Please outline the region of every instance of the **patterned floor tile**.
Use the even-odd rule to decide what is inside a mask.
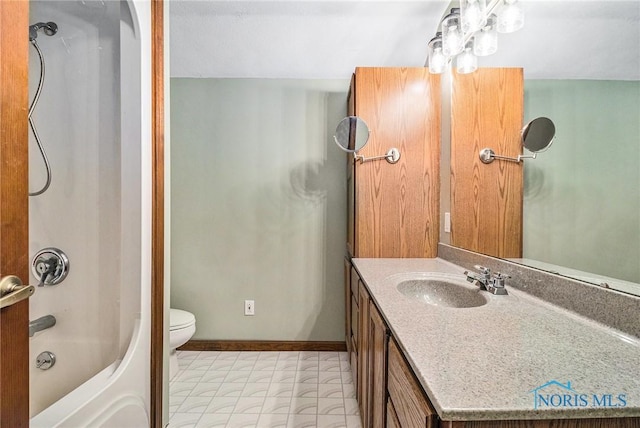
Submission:
[[[214,397],[210,402],[207,408],[205,409],[205,413],[210,414],[210,413],[223,414],[231,414],[234,410],[239,397]]]
[[[196,428],[225,428],[230,417],[230,414],[214,413],[207,414],[203,414],[196,426]],[[171,424],[170,428],[173,428]]]
[[[202,414],[208,406],[212,399],[212,397],[186,397],[182,403],[177,409],[176,413],[197,413]]]
[[[232,414],[229,419],[227,423],[227,428],[255,428],[259,419],[260,414]]]
[[[175,413],[171,418],[169,424],[170,428],[195,428],[202,415],[195,413]]]
[[[286,428],[288,420],[288,414],[268,414],[265,413],[261,414],[256,427],[282,428]]]
[[[317,428],[317,415],[292,414],[290,414],[288,419],[287,426],[289,428]]]
[[[318,415],[317,422],[317,427],[328,428],[347,428],[346,417],[343,415]]]
[[[263,428],[291,427],[296,428],[312,427],[329,428],[361,428],[360,419],[348,354],[344,352],[319,352],[313,351],[267,352],[178,351],[179,372],[170,383],[170,397],[169,402],[170,428],[258,427]]]

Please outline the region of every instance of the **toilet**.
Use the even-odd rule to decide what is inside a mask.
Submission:
[[[195,317],[192,313],[182,310],[170,308],[170,325],[169,344],[170,348],[169,367],[169,378],[172,379],[177,373],[179,369],[176,349],[186,343],[194,334],[196,330],[195,321]]]

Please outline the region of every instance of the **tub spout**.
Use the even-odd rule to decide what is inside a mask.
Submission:
[[[52,315],[46,315],[33,321],[29,321],[29,337],[31,337],[37,332],[53,327],[56,323],[56,318]]]

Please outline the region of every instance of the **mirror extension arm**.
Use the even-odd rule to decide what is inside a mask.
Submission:
[[[392,148],[384,155],[366,158],[365,156],[359,155],[356,153],[354,153],[354,160],[363,163],[369,161],[375,160],[386,159],[388,163],[393,164],[397,163],[400,158],[400,151],[396,148]]]
[[[496,159],[504,160],[509,161],[520,163],[524,159],[536,159],[536,152],[531,155],[518,155],[516,158],[499,155],[496,155],[492,149],[488,148],[483,148],[479,153],[480,160],[485,164],[488,164],[492,162]]]

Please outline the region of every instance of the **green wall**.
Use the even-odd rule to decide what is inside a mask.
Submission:
[[[349,82],[340,80],[184,79],[175,78],[171,80],[171,207],[171,306],[195,313],[197,322],[196,339],[297,340],[344,341],[343,264],[346,237],[346,154],[336,147],[332,138],[335,126],[346,113],[346,101]],[[244,299],[255,299],[255,316],[243,316]]]
[[[556,123],[557,136],[553,145],[536,159],[525,161],[524,237],[524,257],[580,270],[640,283],[640,82],[632,81],[529,80],[525,83],[525,121],[540,116],[549,116]]]

